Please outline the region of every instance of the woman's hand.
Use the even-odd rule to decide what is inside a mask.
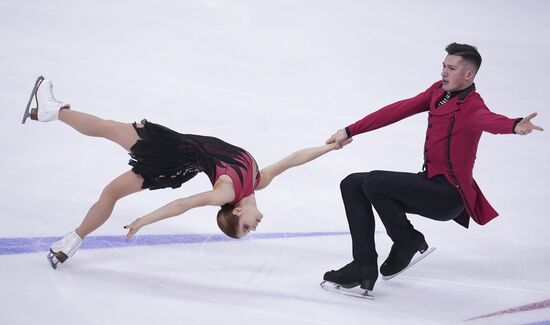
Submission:
[[[127,240],[130,240],[139,230],[141,228],[145,225],[142,218],[136,218],[131,224],[124,226],[125,227],[123,228],[128,230],[128,232],[126,236]]]
[[[337,150],[341,149],[353,141],[353,138],[346,138],[340,141],[336,140],[333,142],[328,142],[330,140],[327,140],[327,144],[327,145],[331,147],[331,150]],[[347,135],[345,136],[347,137]]]

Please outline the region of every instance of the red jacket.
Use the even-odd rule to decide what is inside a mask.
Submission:
[[[424,152],[424,164],[429,178],[442,174],[457,188],[463,200],[465,208],[464,212],[454,220],[467,228],[470,216],[477,224],[484,225],[498,215],[486,199],[474,179],[472,174],[479,142],[482,132],[486,131],[495,134],[509,134],[514,133],[514,127],[520,119],[512,119],[489,111],[480,95],[475,90],[475,85],[455,96],[437,109],[437,105],[445,93],[440,80],[425,91],[412,98],[393,103],[374,112],[346,128],[350,137],[386,126],[408,117],[425,111],[429,111]]]

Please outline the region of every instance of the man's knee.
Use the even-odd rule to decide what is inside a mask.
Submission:
[[[364,191],[367,195],[371,195],[382,191],[384,184],[386,180],[386,176],[387,172],[385,171],[376,170],[369,172],[363,180],[362,185]]]
[[[340,186],[341,191],[344,192],[350,190],[357,189],[355,188],[360,188],[364,178],[368,177],[368,173],[354,173],[347,176],[341,181]]]

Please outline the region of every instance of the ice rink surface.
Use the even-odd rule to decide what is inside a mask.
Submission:
[[[550,216],[548,212],[550,161],[548,95],[550,88],[550,2],[546,1],[331,1],[298,0],[294,1],[214,0],[70,1],[0,0],[0,170],[2,206],[0,236],[0,324],[550,324]],[[262,167],[298,149],[323,143],[332,133],[384,105],[417,94],[439,79],[445,45],[454,41],[477,45],[484,60],[475,82],[490,110],[515,118],[538,112],[535,122],[548,130],[524,137],[483,135],[478,154],[474,178],[501,216],[484,226],[473,224],[467,231],[453,222],[441,223],[410,215],[411,221],[437,250],[425,260],[392,281],[379,280],[374,289],[375,300],[363,300],[323,291],[318,285],[325,271],[343,266],[351,260],[351,244],[338,184],[348,173],[378,169],[418,172],[421,166],[427,114],[420,114],[389,127],[356,137],[352,145],[282,175],[269,188],[255,195],[265,217],[256,233],[247,240],[221,240],[215,221],[216,208],[199,208],[184,215],[143,228],[135,241],[124,243],[124,225],[174,199],[210,189],[207,177],[202,173],[179,190],[144,191],[120,201],[109,221],[86,241],[90,244],[54,272],[44,256],[51,241],[76,227],[105,184],[128,169],[128,154],[106,140],[83,137],[60,122],[19,124],[35,78],[41,73],[54,81],[56,96],[78,109],[110,119],[130,122],[146,118],[185,133],[212,135],[248,149]],[[379,221],[376,236],[380,264],[387,256],[391,243]]]

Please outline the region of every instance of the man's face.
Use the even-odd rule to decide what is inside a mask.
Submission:
[[[463,60],[460,56],[451,55],[447,55],[444,61],[441,74],[442,78],[442,86],[444,90],[449,91],[455,91],[464,89],[470,86],[473,82],[475,75],[475,70],[473,66],[467,62]]]

